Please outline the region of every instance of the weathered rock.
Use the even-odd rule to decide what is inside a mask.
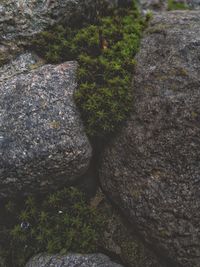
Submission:
[[[200,195],[199,191],[200,177],[200,104],[200,13],[196,11],[180,11],[164,13],[155,16],[141,45],[141,50],[136,58],[137,62],[133,84],[134,98],[132,115],[124,128],[118,136],[106,150],[102,157],[102,165],[100,173],[101,184],[104,190],[120,208],[123,213],[129,218],[129,222],[135,225],[145,240],[155,248],[177,264],[175,266],[200,267]]]
[[[168,0],[138,0],[139,4],[139,6],[142,8],[140,9],[158,11],[163,11],[168,9]],[[175,4],[176,3],[180,3],[185,5],[185,8],[192,9],[200,9],[200,0],[173,0]]]
[[[126,266],[133,267],[164,267],[165,265],[161,263],[155,255],[147,248],[143,244],[136,234],[134,230],[129,228],[129,225],[125,219],[121,217],[118,210],[113,207],[108,201],[103,193],[99,190],[96,195],[91,201],[91,206],[95,208],[99,211],[101,215],[104,219],[106,223],[102,232],[102,237],[99,244],[103,249],[117,256]]]
[[[12,40],[18,38],[32,36],[48,27],[60,22],[65,21],[71,24],[70,20],[75,20],[79,21],[81,16],[84,19],[94,19],[95,14],[98,10],[102,9],[102,3],[105,2],[109,6],[116,6],[122,1],[118,0],[105,0],[101,1],[97,0],[41,0],[43,1],[35,0],[0,0],[0,40]],[[123,0],[124,3],[131,1],[129,0]]]
[[[50,266],[57,267],[108,267],[122,267],[122,265],[113,262],[106,256],[102,254],[90,254],[86,255],[78,254],[69,254],[65,256],[55,255],[40,254],[30,259],[30,260],[26,265],[26,267],[52,267]]]
[[[4,261],[0,256],[0,267],[5,267],[6,266]]]
[[[165,0],[138,0],[140,8],[146,10],[156,10],[154,11],[166,10],[167,8],[167,1]]]
[[[120,6],[131,2],[131,0],[0,0],[0,66],[5,63],[6,63],[16,55],[23,52],[25,47],[30,41],[34,35],[58,23],[64,23],[68,25],[79,24],[83,21],[94,21],[97,17],[99,12],[107,10],[108,13],[109,8]]]
[[[73,94],[76,88],[76,72],[77,64],[74,62],[67,62],[60,65],[45,65],[35,70],[30,71],[30,68],[34,68],[38,63],[37,59],[28,54],[21,56],[16,60],[0,69],[0,197],[9,196],[16,192],[26,193],[30,191],[35,191],[39,192],[44,190],[58,187],[74,179],[83,174],[88,167],[91,156],[91,147],[87,138],[80,118],[79,113],[73,100]]]
[[[35,69],[43,65],[44,65],[44,63],[37,55],[27,52],[22,54],[15,59],[10,62],[11,63],[5,64],[1,67],[0,68],[0,82],[2,82],[14,76],[15,76],[19,75],[23,73],[27,73],[34,69]]]

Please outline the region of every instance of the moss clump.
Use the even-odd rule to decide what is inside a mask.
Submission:
[[[72,187],[57,192],[46,197],[42,202],[32,197],[26,199],[24,207],[22,209],[20,203],[18,206],[11,202],[7,203],[5,213],[3,217],[8,223],[4,222],[4,226],[0,230],[0,255],[6,262],[6,266],[12,266],[19,267],[24,266],[26,262],[31,256],[40,252],[59,253],[76,252],[87,253],[96,251],[100,232],[103,225],[102,220],[95,209],[90,207],[87,203],[82,193],[76,189]]]
[[[178,2],[174,0],[168,0],[168,10],[184,10],[189,8],[188,5],[182,2]]]
[[[88,25],[74,30],[64,26],[57,26],[49,31],[44,32],[38,35],[32,43],[32,48],[47,60],[47,62],[56,63],[68,60],[78,60],[79,64],[78,79],[79,87],[75,96],[75,100],[81,112],[86,128],[87,133],[91,136],[100,137],[104,137],[114,132],[121,122],[125,120],[131,109],[132,103],[132,90],[131,88],[132,74],[135,62],[134,57],[139,47],[140,37],[149,17],[146,20],[140,16],[134,2],[131,6],[124,8],[120,8],[112,11],[110,16],[104,16],[98,17],[96,24]]]

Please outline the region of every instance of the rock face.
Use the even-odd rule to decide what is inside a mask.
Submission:
[[[161,263],[159,259],[147,248],[143,245],[141,241],[138,237],[133,229],[129,229],[128,225],[126,220],[120,216],[119,211],[113,207],[106,198],[104,194],[99,190],[95,197],[91,200],[91,206],[97,208],[106,223],[102,232],[102,236],[99,245],[101,247],[110,254],[111,253],[117,256],[126,266],[133,267],[166,267],[165,263]]]
[[[148,9],[156,11],[163,11],[168,9],[168,0],[138,0],[139,6],[143,9]],[[178,3],[184,4],[188,9],[200,9],[200,0],[173,0],[175,4]]]
[[[26,193],[30,191],[41,191],[47,189],[55,188],[70,181],[83,174],[89,164],[91,156],[91,148],[87,138],[77,109],[73,100],[73,94],[76,88],[76,72],[77,64],[74,62],[68,62],[57,66],[49,65],[45,65],[35,70],[30,71],[38,62],[28,54],[21,56],[16,60],[0,69],[0,197],[9,196],[16,192]]]
[[[102,254],[90,254],[86,255],[76,254],[69,254],[65,256],[54,255],[54,256],[42,254],[39,254],[31,259],[26,265],[25,267],[52,267],[50,266],[57,267],[122,267],[122,265],[117,264],[113,262],[106,256]]]
[[[101,1],[95,0],[30,0],[0,0],[0,40],[12,40],[18,38],[32,36],[48,27],[60,22],[63,20],[71,24],[70,20],[74,19],[78,21],[82,17],[86,19],[92,18],[97,10],[102,8],[102,2],[110,6],[117,6],[120,0],[105,0]],[[123,0],[123,2],[130,2],[130,0]]]
[[[167,1],[165,0],[138,0],[139,6],[142,8],[140,9],[148,10],[148,9],[157,11],[157,10],[161,11],[159,10],[166,10],[167,8]]]
[[[58,23],[64,22],[68,25],[80,23],[80,21],[93,20],[97,17],[97,13],[101,10],[108,10],[108,8],[116,7],[122,4],[130,3],[131,0],[59,0],[0,0],[0,66],[6,63],[16,55],[23,51],[23,45],[29,43],[29,38],[33,38],[34,35]]]
[[[200,195],[199,191],[200,177],[200,104],[200,13],[196,11],[181,11],[155,15],[153,20],[141,45],[141,49],[136,59],[137,65],[135,70],[133,87],[134,93],[134,110],[125,127],[103,154],[100,175],[101,182],[103,189],[127,217],[130,223],[135,225],[147,243],[172,260],[171,267],[175,262],[175,266],[200,267]]]

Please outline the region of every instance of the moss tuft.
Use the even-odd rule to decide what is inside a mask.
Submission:
[[[6,205],[5,213],[3,217],[4,221],[8,220],[8,224],[4,223],[3,230],[1,227],[0,236],[0,255],[5,261],[7,266],[14,266],[19,267],[24,266],[28,259],[32,256],[40,252],[59,253],[65,253],[73,251],[83,253],[89,253],[97,250],[97,243],[103,225],[102,218],[95,209],[90,207],[87,203],[83,194],[72,186],[71,188],[67,188],[50,195],[41,201],[33,197],[28,197],[25,201],[24,208],[21,207],[22,204],[16,205],[16,202],[9,201]]]
[[[178,2],[175,0],[168,0],[168,10],[182,10],[189,9],[188,5],[182,2]]]
[[[106,16],[98,17],[97,24],[87,25],[78,29],[74,29],[61,25],[57,26],[50,30],[39,34],[32,42],[31,47],[50,63],[56,63],[69,60],[77,60],[80,66],[78,73],[78,81],[79,87],[75,96],[75,100],[79,108],[89,136],[94,137],[105,137],[116,131],[117,127],[125,120],[131,110],[132,102],[132,91],[131,86],[132,74],[135,62],[134,57],[138,50],[142,31],[150,18],[148,14],[146,19],[141,17],[133,1],[131,7],[121,8],[113,11],[110,16]]]

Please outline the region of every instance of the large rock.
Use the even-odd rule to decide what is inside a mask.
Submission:
[[[101,240],[99,240],[99,245],[103,250],[108,252],[108,254],[112,254],[117,256],[125,266],[134,267],[166,267],[166,266],[154,253],[144,246],[144,245],[137,235],[135,229],[130,229],[129,225],[125,217],[124,219],[119,212],[119,210],[112,206],[101,190],[98,190],[97,194],[91,201],[91,206],[98,210],[102,217],[105,222],[106,222],[102,231]]]
[[[69,24],[74,22],[78,23],[82,19],[94,19],[98,12],[103,8],[102,4],[105,3],[105,5],[112,7],[114,6],[117,7],[123,1],[119,0],[52,0],[0,0],[0,40],[12,40],[18,38],[32,36],[37,33],[57,23],[65,21]],[[123,0],[124,4],[130,2],[130,0]]]
[[[139,5],[141,9],[147,10],[160,11],[168,10],[168,6],[169,2],[168,0],[138,0]],[[174,4],[181,4],[183,7],[184,5],[186,9],[200,9],[200,0],[173,0]]]
[[[34,68],[38,65],[37,59],[28,54],[21,56],[16,60],[0,69],[0,197],[9,196],[16,192],[26,193],[30,191],[35,191],[39,192],[48,189],[55,188],[72,181],[85,172],[88,167],[91,156],[91,147],[85,134],[79,113],[73,100],[73,95],[76,88],[76,72],[77,64],[74,62],[67,62],[60,65],[45,65],[34,70],[29,69]]]
[[[117,7],[131,2],[131,0],[60,0],[0,0],[0,66],[6,63],[22,51],[24,46],[30,43],[29,39],[32,39],[34,35],[58,23],[64,23],[68,25],[79,24],[83,21],[94,21],[97,17],[99,12],[108,12],[109,8]]]
[[[30,260],[26,265],[25,267],[77,267],[122,267],[122,265],[113,262],[106,256],[102,254],[90,254],[86,255],[78,254],[69,254],[65,256],[57,255],[56,255],[39,254],[31,259]]]
[[[174,266],[200,267],[200,194],[199,190],[200,178],[200,58],[200,13],[196,11],[180,11],[155,15],[146,35],[142,42],[140,51],[136,58],[137,64],[135,71],[133,87],[134,99],[133,105],[134,109],[129,120],[118,136],[106,150],[102,157],[102,164],[100,174],[101,183],[104,190],[127,217],[130,223],[136,226],[142,236],[150,245],[173,261],[169,266]]]

